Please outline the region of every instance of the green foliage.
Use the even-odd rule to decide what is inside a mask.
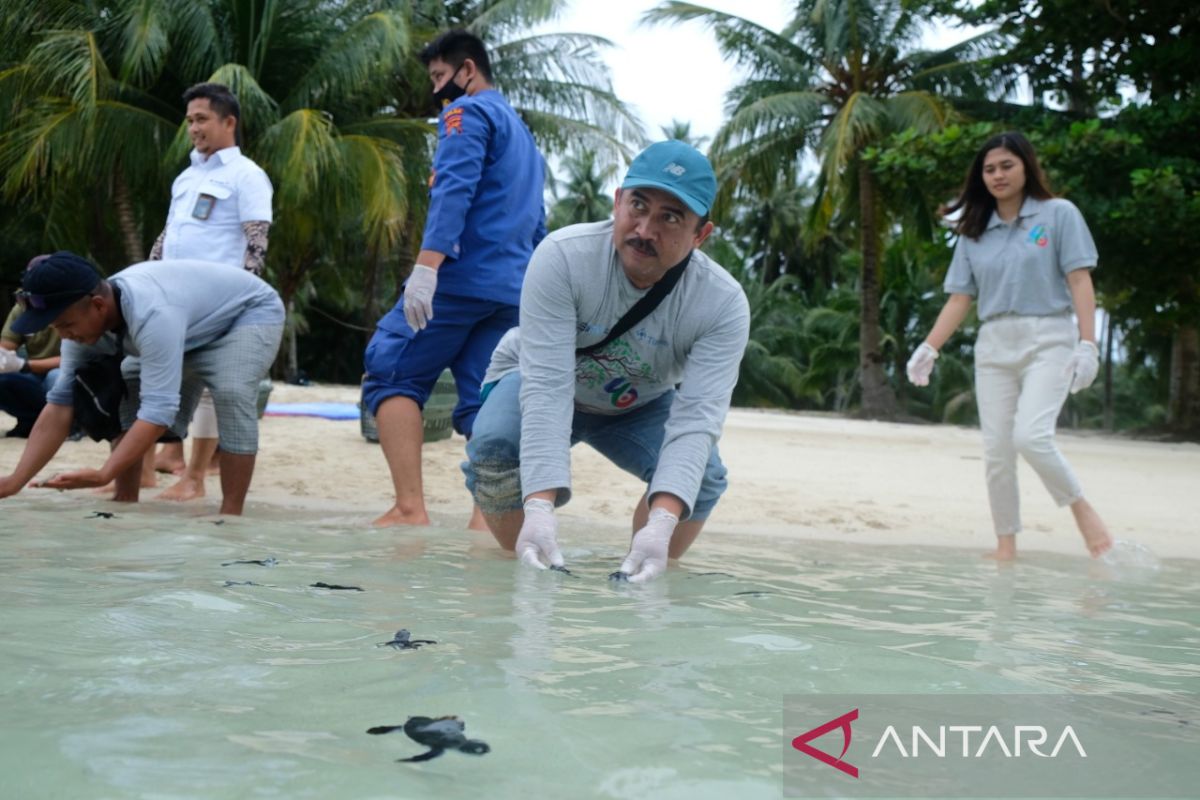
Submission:
[[[1043,91],[1078,113],[1091,111],[1107,100],[1120,105],[1118,90],[1128,82],[1160,102],[1194,93],[1196,82],[1195,54],[1200,50],[1200,7],[1190,0],[1103,0],[1043,0],[1033,3],[1023,0],[945,0],[931,4],[939,11],[950,11],[969,24],[994,25],[1005,42],[991,62],[998,71],[1026,76],[1039,99]]]
[[[566,182],[553,188],[557,199],[548,213],[547,228],[552,231],[567,225],[604,220],[611,216],[613,208],[613,197],[608,193],[607,185],[616,175],[615,165],[601,166],[595,151],[583,151],[569,157],[562,163],[566,173]]]
[[[427,74],[414,52],[441,30],[463,26],[479,32],[491,48],[496,82],[527,121],[542,147],[555,154],[574,146],[601,153],[606,165],[629,155],[628,143],[641,142],[641,126],[615,97],[599,52],[608,42],[586,35],[530,36],[527,28],[555,17],[566,0],[482,0],[452,3],[392,0],[256,0],[9,0],[0,24],[0,172],[1,202],[28,210],[21,218],[36,228],[37,251],[72,246],[111,271],[142,257],[163,226],[171,179],[185,166],[189,148],[180,96],[187,85],[208,80],[226,83],[239,95],[244,151],[267,170],[277,191],[266,273],[297,314],[316,296],[335,316],[361,328],[373,324],[411,266],[424,224],[435,115]]]

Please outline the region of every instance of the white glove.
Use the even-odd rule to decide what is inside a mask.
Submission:
[[[15,352],[6,348],[0,348],[0,374],[5,374],[20,371],[24,366],[26,361]]]
[[[1064,370],[1065,374],[1071,379],[1070,393],[1074,394],[1087,388],[1095,381],[1099,370],[1099,354],[1097,346],[1091,341],[1081,340],[1076,347]]]
[[[662,508],[651,510],[646,525],[635,533],[629,551],[618,572],[627,575],[629,583],[642,583],[651,580],[664,572],[667,566],[669,543],[675,528],[679,521],[678,517]]]
[[[907,363],[906,370],[908,379],[914,386],[927,386],[936,360],[939,356],[939,352],[926,342],[922,342],[920,346],[915,350]]]
[[[403,307],[406,320],[415,331],[423,330],[433,317],[432,302],[437,283],[437,269],[418,264],[413,269],[404,287],[403,296]]]
[[[554,505],[550,501],[542,499],[529,499],[524,504],[524,520],[516,544],[516,555],[522,563],[545,570],[548,566],[563,567],[565,562],[557,544],[557,521],[554,514]]]

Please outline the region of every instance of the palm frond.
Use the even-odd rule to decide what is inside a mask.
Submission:
[[[333,98],[343,102],[345,98],[379,92],[391,75],[402,67],[409,51],[410,39],[406,15],[398,11],[378,11],[359,20],[325,47],[310,69],[298,77],[287,97],[279,104],[284,111],[307,107],[321,107]]]

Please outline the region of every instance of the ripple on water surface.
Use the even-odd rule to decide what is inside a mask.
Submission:
[[[622,555],[619,535],[594,543],[568,529],[562,538],[573,575],[518,569],[487,537],[451,530],[374,532],[327,518],[292,519],[275,510],[214,526],[210,518],[165,515],[148,504],[105,520],[70,496],[6,500],[0,554],[6,647],[0,655],[0,685],[8,721],[0,733],[0,770],[32,796],[98,796],[110,792],[159,797],[390,797],[402,779],[406,796],[518,797],[560,786],[576,797],[777,797],[780,792],[783,695],[807,693],[1071,693],[1196,691],[1200,683],[1200,588],[1194,562],[1159,561],[1137,545],[1122,545],[1102,561],[1038,554],[1014,565],[996,565],[967,550],[855,546],[744,535],[702,538],[684,564],[648,586],[614,584],[605,579]],[[453,714],[492,751],[476,757],[453,751],[423,764],[396,764],[424,749],[404,736],[368,736],[367,728]],[[432,643],[415,650],[383,646],[402,628]],[[318,583],[363,591],[313,588]]]

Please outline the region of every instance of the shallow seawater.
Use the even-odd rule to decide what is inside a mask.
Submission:
[[[623,555],[614,545],[586,549],[579,531],[561,537],[573,576],[520,569],[486,537],[443,529],[377,532],[326,515],[255,509],[251,518],[226,521],[88,501],[80,495],[22,495],[0,505],[0,769],[6,797],[269,798],[454,798],[552,796],[615,798],[767,798],[781,795],[784,694],[1200,692],[1200,573],[1195,562],[1134,558],[1108,565],[1077,558],[1034,553],[1017,565],[996,566],[969,550],[855,546],[744,535],[702,537],[685,563],[649,587],[618,585],[605,580]],[[424,749],[401,734],[368,736],[368,727],[401,724],[412,715],[457,715],[492,751],[483,757],[454,752],[421,764],[396,763]],[[438,643],[405,652],[379,646],[401,628]],[[362,588],[362,592],[311,588],[317,582]],[[273,557],[275,566],[223,563]],[[93,509],[116,513],[112,519],[90,517]]]

